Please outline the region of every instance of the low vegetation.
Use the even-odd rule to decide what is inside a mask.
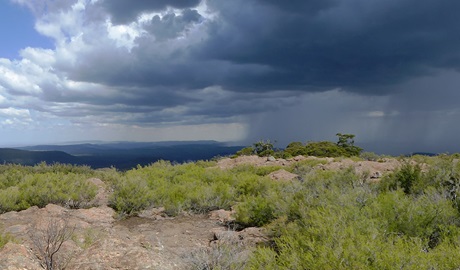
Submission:
[[[336,170],[323,170],[324,159],[313,159],[297,162],[284,169],[297,174],[300,180],[284,181],[274,181],[268,175],[282,167],[276,166],[257,167],[247,164],[228,169],[219,169],[214,162],[202,162],[178,164],[162,161],[123,172],[112,169],[94,171],[84,167],[40,164],[34,167],[0,165],[0,212],[24,209],[33,205],[42,207],[49,203],[55,203],[70,207],[84,207],[95,196],[96,188],[86,180],[91,177],[100,177],[112,191],[109,204],[122,217],[134,215],[149,207],[164,207],[168,215],[175,216],[184,212],[205,213],[215,209],[235,209],[236,229],[253,226],[264,227],[269,234],[271,240],[270,244],[259,246],[242,261],[238,261],[238,269],[455,269],[460,268],[460,164],[454,154],[434,157],[424,157],[400,158],[401,166],[394,171],[386,174],[378,181],[367,181],[352,168]],[[270,154],[286,157],[314,153],[320,156],[355,157],[362,155],[361,160],[385,161],[373,153],[363,153],[361,148],[354,146],[353,135],[338,134],[339,142],[291,143],[281,154],[267,147],[254,148],[263,156]],[[229,257],[222,257],[214,251],[225,250],[231,247],[224,245],[212,250],[207,249],[191,257],[197,269],[213,269],[236,263]],[[0,245],[5,242],[5,237],[0,235]]]
[[[215,164],[211,162],[192,163],[173,165],[169,162],[161,161],[145,167],[139,167],[124,173],[112,183],[114,191],[110,199],[110,205],[122,215],[130,215],[148,207],[164,207],[169,215],[176,215],[184,211],[190,211],[196,213],[205,213],[211,210],[220,209],[228,209],[239,203],[248,203],[256,198],[266,198],[272,193],[278,193],[286,183],[277,183],[264,176],[267,172],[253,166],[245,166],[226,171],[211,166]]]
[[[23,210],[33,206],[43,207],[50,203],[57,204],[71,208],[79,208],[87,205],[92,198],[96,195],[96,187],[86,180],[94,174],[92,170],[86,167],[80,167],[76,166],[59,164],[49,165],[43,163],[32,167],[17,165],[0,165],[0,213]]]
[[[0,231],[0,249],[9,242],[13,240],[13,237],[11,235],[7,234],[2,234]]]
[[[354,141],[355,135],[351,134],[347,134],[337,133],[338,140],[336,143],[328,141],[308,142],[305,144],[301,142],[290,142],[284,150],[278,149],[274,149],[274,143],[269,140],[262,140],[255,143],[251,146],[242,149],[235,154],[238,156],[249,155],[268,156],[272,155],[276,157],[287,158],[301,155],[305,156],[328,157],[348,157],[359,156],[364,149],[354,145]]]
[[[436,161],[434,165],[424,171],[417,165],[406,163],[398,170],[390,174],[379,183],[362,183],[351,171],[327,172],[311,172],[290,196],[291,200],[289,211],[268,225],[274,240],[274,247],[260,247],[251,258],[250,269],[300,269],[454,269],[460,266],[458,255],[460,242],[459,215],[457,199],[457,190],[452,188],[459,180],[460,167],[450,159]]]

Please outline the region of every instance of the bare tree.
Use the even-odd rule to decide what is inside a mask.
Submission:
[[[65,216],[64,218],[50,218],[46,224],[40,223],[42,224],[37,223],[33,225],[29,233],[34,248],[40,261],[42,267],[47,270],[51,270],[64,269],[66,263],[65,259],[57,256],[64,242],[70,239],[76,227],[69,226],[68,220]]]
[[[222,270],[235,270],[244,269],[247,263],[250,250],[237,235],[232,233],[233,231],[228,231],[229,233],[222,234],[218,239],[211,242],[209,247],[204,247],[191,252],[186,258],[188,265],[188,269],[193,270],[213,270],[217,269]]]

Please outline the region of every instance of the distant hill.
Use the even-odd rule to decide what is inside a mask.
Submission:
[[[0,163],[14,163],[26,165],[34,165],[41,162],[52,163],[57,162],[74,164],[78,163],[78,158],[67,153],[60,151],[30,151],[22,150],[7,148],[0,148]]]
[[[103,143],[87,143],[63,145],[41,145],[22,147],[14,149],[0,149],[0,161],[7,163],[16,163],[28,165],[32,165],[44,161],[48,163],[52,163],[56,162],[90,166],[94,168],[100,168],[113,166],[119,169],[129,169],[141,165],[146,165],[161,160],[166,160],[181,163],[189,161],[208,160],[216,156],[226,156],[234,153],[244,147],[242,146],[228,146],[222,143],[211,141],[200,141],[178,142],[170,141],[172,142],[125,142]]]

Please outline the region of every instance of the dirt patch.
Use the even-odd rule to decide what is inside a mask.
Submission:
[[[205,216],[180,216],[180,217],[155,220],[146,218],[134,217],[125,220],[113,222],[113,226],[109,229],[106,237],[86,250],[85,249],[75,261],[78,262],[71,265],[70,269],[186,269],[187,264],[186,257],[193,251],[208,246],[213,237],[211,230],[219,226],[214,221],[210,220]]]
[[[389,173],[400,167],[401,163],[395,159],[386,159],[379,162],[375,161],[354,161],[350,159],[342,159],[344,160],[332,161],[328,163],[319,165],[316,167],[324,170],[342,170],[350,168],[353,168],[355,172],[359,175],[366,176],[368,180],[373,179],[374,181],[380,179],[384,175]]]
[[[107,187],[105,183],[100,179],[96,178],[91,178],[87,180],[98,188],[97,194],[93,200],[89,203],[89,205],[96,206],[101,206],[108,205],[109,193],[108,191],[107,193]]]
[[[242,165],[265,166],[287,166],[295,162],[294,160],[276,159],[272,157],[261,157],[254,155],[250,156],[241,156],[234,158],[225,158],[218,161],[217,167],[221,169],[230,169]]]
[[[187,257],[194,251],[209,247],[211,242],[215,240],[214,230],[224,231],[228,229],[218,221],[210,219],[208,215],[185,215],[173,218],[169,217],[157,218],[159,215],[153,215],[154,218],[138,217],[132,217],[125,220],[114,220],[114,211],[106,206],[94,207],[95,208],[72,210],[51,204],[44,208],[32,207],[26,210],[18,212],[11,212],[0,215],[0,223],[4,232],[11,234],[19,242],[9,244],[0,251],[0,269],[40,269],[39,261],[33,248],[30,231],[34,224],[45,222],[50,218],[67,219],[69,224],[75,228],[72,238],[66,242],[60,252],[70,258],[70,262],[66,269],[187,269]],[[159,209],[150,211],[156,213]]]

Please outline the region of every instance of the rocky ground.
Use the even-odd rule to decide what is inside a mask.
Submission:
[[[108,193],[104,183],[98,179],[88,179],[100,189],[93,203],[96,207],[88,209],[68,209],[51,204],[41,209],[34,207],[18,212],[11,212],[0,215],[0,229],[4,232],[10,234],[15,240],[9,243],[0,250],[0,269],[41,269],[36,242],[41,234],[49,233],[50,223],[62,227],[65,221],[66,229],[70,231],[69,238],[63,245],[55,257],[56,261],[67,265],[66,269],[171,269],[187,269],[201,261],[209,259],[222,243],[229,242],[238,247],[234,252],[235,259],[245,255],[245,251],[256,244],[268,240],[260,228],[248,228],[238,233],[227,226],[232,219],[230,211],[218,210],[206,215],[182,215],[172,218],[165,215],[161,209],[150,209],[143,212],[137,217],[120,220],[114,218],[115,212],[107,206]],[[365,173],[369,179],[378,179],[384,174],[399,166],[399,162],[393,159],[380,162],[342,160],[324,159],[326,163],[317,165],[321,169],[343,169],[351,166],[359,173]],[[300,161],[313,158],[298,157],[287,160],[251,156],[220,160],[216,166],[225,169],[244,163],[259,166],[276,165],[287,166]],[[273,180],[296,181],[297,175],[282,169],[269,174]]]
[[[354,161],[350,159],[334,158],[323,158],[299,156],[288,159],[275,159],[269,156],[268,158],[255,156],[242,156],[232,159],[228,158],[220,160],[217,165],[220,169],[228,169],[243,164],[250,164],[256,166],[278,166],[285,167],[290,166],[298,162],[306,161],[310,160],[315,161],[321,161],[325,164],[319,164],[314,167],[325,170],[338,170],[350,168],[353,168],[357,174],[361,175],[365,174],[369,180],[372,179],[380,179],[385,174],[395,169],[401,165],[397,159],[391,158],[387,158],[376,161]],[[299,176],[291,173],[290,173],[283,169],[278,170],[268,175],[275,180],[290,180]]]

